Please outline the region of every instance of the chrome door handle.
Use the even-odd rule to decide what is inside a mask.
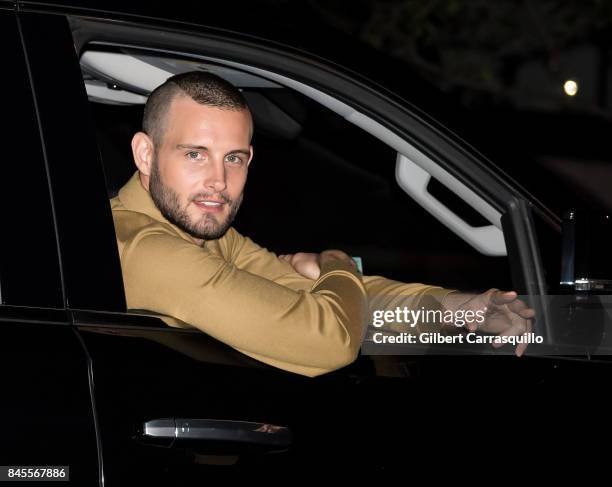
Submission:
[[[206,449],[214,449],[216,445],[225,450],[235,447],[254,447],[259,450],[274,451],[287,449],[291,445],[292,437],[290,428],[270,424],[253,422],[226,420],[185,418],[161,418],[145,421],[137,428],[136,439],[141,442],[153,445],[166,447],[185,446],[202,447]]]

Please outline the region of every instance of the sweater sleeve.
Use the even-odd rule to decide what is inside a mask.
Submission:
[[[393,310],[397,307],[417,310],[420,306],[426,309],[436,310],[442,308],[444,299],[447,295],[456,290],[420,283],[406,283],[389,279],[381,276],[363,276],[362,280],[367,296],[367,322],[371,324],[372,314],[375,310]],[[265,277],[280,284],[296,290],[304,290],[311,288],[313,281],[298,274],[290,264],[278,258],[276,254],[261,247],[232,229],[232,248],[228,250],[232,260],[241,268]],[[391,325],[386,329],[400,331],[410,331],[401,326],[397,327]],[[416,330],[421,331],[432,327],[425,327],[423,323],[417,323]]]
[[[174,233],[163,224],[135,225],[128,212],[114,212],[127,303],[129,308],[146,309],[168,316],[197,328],[250,356],[280,368],[312,377],[344,366],[356,359],[365,330],[365,291],[361,277],[347,265],[339,262],[325,266],[318,281],[310,281],[308,286],[287,287],[286,282],[297,282],[296,274],[283,266],[275,266],[271,271],[275,279],[258,273],[254,262],[248,263],[250,253],[244,252],[241,259],[229,260],[208,249],[189,242]],[[230,242],[230,247],[243,242]]]

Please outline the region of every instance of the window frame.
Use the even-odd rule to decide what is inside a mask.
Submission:
[[[73,30],[78,27],[78,35],[75,39],[78,56],[91,41],[150,50],[175,51],[230,60],[280,74],[313,87],[346,104],[372,120],[383,125],[395,135],[416,148],[473,191],[481,196],[502,214],[502,223],[508,246],[508,256],[514,270],[515,289],[536,299],[547,291],[530,211],[535,209],[542,214],[551,226],[558,225],[558,220],[510,179],[504,179],[494,165],[476,153],[466,144],[460,144],[455,136],[435,126],[410,106],[399,103],[374,83],[361,79],[355,79],[355,73],[345,72],[339,66],[324,63],[320,58],[309,57],[306,53],[258,43],[251,38],[229,35],[223,37],[204,28],[198,31],[182,27],[176,29],[116,20],[105,14],[105,19],[69,17]],[[546,335],[547,324],[545,319],[537,323],[540,328],[537,332]],[[82,79],[78,79],[81,85],[79,94],[86,101]],[[539,310],[542,302],[530,303]],[[81,283],[86,289],[89,283]],[[110,208],[106,217],[110,218]]]
[[[110,207],[106,193],[104,173],[94,133],[85,91],[67,18],[63,15],[22,12],[18,13],[25,51],[28,58],[30,74],[47,164],[48,175],[56,219],[56,228],[62,260],[66,306],[70,308],[112,311],[125,311],[126,307],[119,259]]]
[[[56,230],[56,217],[48,179],[48,167],[32,88],[29,61],[22,42],[22,32],[18,17],[13,9],[4,8],[2,3],[0,11],[5,67],[12,74],[0,83],[10,96],[7,100],[2,125],[2,138],[7,140],[4,156],[9,163],[3,165],[1,172],[3,207],[9,211],[3,222],[8,231],[8,236],[3,239],[0,272],[0,301],[3,313],[10,317],[16,309],[45,308],[52,310],[65,308],[65,296],[60,262],[61,256]]]

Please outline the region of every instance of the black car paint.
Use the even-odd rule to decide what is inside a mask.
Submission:
[[[3,465],[72,465],[71,478],[76,483],[93,485],[98,480],[98,466],[96,434],[90,391],[89,363],[86,352],[66,310],[46,167],[24,53],[20,45],[19,30],[15,14],[9,10],[0,10],[0,42],[6,69],[12,75],[0,77],[0,88],[5,95],[0,123],[3,140],[3,162],[0,173],[4,233],[0,245],[3,258],[0,263],[2,302],[0,306],[0,376],[3,424],[0,445],[0,460]]]

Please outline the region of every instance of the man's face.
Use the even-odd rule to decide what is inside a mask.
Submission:
[[[163,124],[164,128],[162,139],[155,148],[149,180],[149,191],[154,202],[166,219],[197,239],[211,240],[221,237],[231,225],[241,203],[249,164],[252,157],[250,142],[251,120],[247,110],[230,110],[201,105],[187,96],[178,96],[172,101]]]

